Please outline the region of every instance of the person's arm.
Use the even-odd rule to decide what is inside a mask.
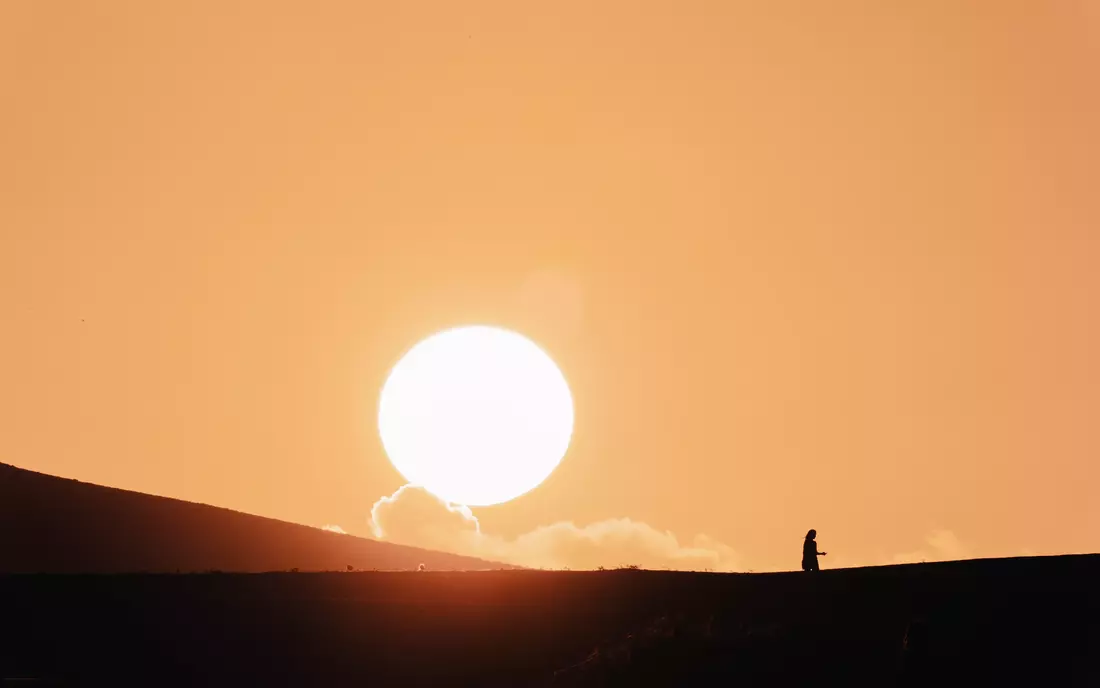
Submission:
[[[823,556],[827,555],[827,552],[822,551],[818,551],[817,553],[819,556]]]

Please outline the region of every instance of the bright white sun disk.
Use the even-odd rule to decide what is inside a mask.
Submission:
[[[416,344],[395,366],[382,389],[378,421],[383,445],[392,463],[409,483],[420,486],[448,502],[470,506],[484,506],[509,501],[538,486],[558,466],[570,443],[574,419],[571,394],[563,375],[549,356],[530,340],[512,331],[486,326],[468,326],[440,332]]]

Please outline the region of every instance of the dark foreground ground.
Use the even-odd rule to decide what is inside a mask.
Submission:
[[[624,571],[582,573],[524,571],[392,573],[311,573],[77,576],[25,575],[0,577],[0,677],[15,685],[435,685],[952,685],[1100,685],[1100,555],[963,562],[788,574],[730,575]]]

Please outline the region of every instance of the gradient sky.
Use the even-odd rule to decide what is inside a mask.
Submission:
[[[370,505],[403,483],[382,453],[375,420],[379,387],[403,350],[434,331],[464,323],[499,324],[528,334],[557,359],[572,387],[578,412],[574,443],[562,465],[539,489],[509,504],[477,510],[482,529],[508,539],[548,524],[629,517],[686,540],[703,532],[735,549],[747,569],[797,567],[802,534],[814,526],[831,565],[884,562],[948,533],[974,556],[1100,551],[1100,359],[1100,4],[1093,0],[840,2],[447,2],[197,2],[12,0],[0,7],[0,461],[61,475],[367,535]]]

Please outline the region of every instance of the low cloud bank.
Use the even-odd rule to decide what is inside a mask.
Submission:
[[[338,525],[330,524],[326,524],[321,527],[321,530],[341,534],[348,534],[343,528]]]
[[[932,532],[925,537],[924,546],[915,551],[899,554],[886,563],[894,564],[962,560],[989,556],[1004,557],[1023,557],[1038,556],[1037,552],[1029,548],[996,552],[976,551],[966,543],[962,542],[951,530],[941,529]]]
[[[650,569],[733,571],[737,562],[735,552],[729,547],[705,535],[698,535],[689,543],[681,543],[671,532],[658,530],[644,523],[625,518],[601,521],[584,526],[563,522],[537,528],[514,539],[508,539],[482,533],[478,520],[468,508],[446,503],[421,488],[407,485],[398,489],[393,495],[379,499],[371,509],[370,526],[375,537],[402,544],[443,551],[527,567],[588,569],[634,565]]]
[[[929,562],[958,560],[967,559],[972,557],[970,550],[960,542],[956,535],[951,530],[937,530],[929,534],[925,539],[925,545],[921,549],[896,555],[889,563],[895,564]]]

